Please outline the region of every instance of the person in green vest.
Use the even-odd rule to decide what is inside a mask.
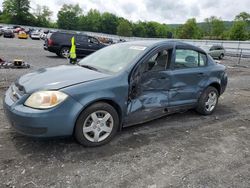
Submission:
[[[71,39],[71,45],[70,54],[69,59],[70,57],[70,64],[76,64],[77,61],[76,50],[75,38],[74,35]]]

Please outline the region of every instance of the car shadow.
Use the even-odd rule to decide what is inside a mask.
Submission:
[[[60,57],[56,55],[47,55],[46,57],[53,59],[65,59],[67,58]]]
[[[202,126],[211,126],[211,122],[220,121],[227,118],[233,114],[237,115],[236,111],[228,106],[223,105],[219,105],[217,110],[213,115],[207,116],[202,116],[198,114],[193,110],[186,111],[186,112],[169,115],[153,121],[125,128],[122,129],[112,141],[105,145],[91,148],[84,147],[77,143],[73,137],[61,138],[39,139],[30,138],[19,134],[14,131],[10,133],[11,138],[16,150],[23,155],[28,155],[29,159],[36,162],[40,161],[49,162],[52,158],[63,163],[70,159],[71,162],[95,160],[99,160],[103,158],[132,151],[151,144],[161,143],[168,143],[176,139],[181,139],[186,135],[186,131],[197,129]]]

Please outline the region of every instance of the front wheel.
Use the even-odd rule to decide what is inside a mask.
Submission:
[[[224,54],[220,54],[219,58],[220,60],[224,58]]]
[[[213,113],[217,106],[218,100],[219,95],[217,89],[213,87],[209,86],[210,87],[206,88],[200,97],[199,102],[198,100],[198,105],[196,109],[196,111],[204,115],[209,115]]]
[[[105,144],[111,140],[115,135],[118,129],[119,125],[119,117],[116,110],[110,105],[106,103],[95,103],[86,109],[82,112],[77,120],[75,128],[74,135],[77,141],[81,144],[88,147],[99,146]]]

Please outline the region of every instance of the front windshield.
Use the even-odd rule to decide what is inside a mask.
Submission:
[[[116,73],[121,71],[126,67],[137,57],[147,48],[145,46],[130,44],[132,43],[120,43],[122,44],[117,44],[106,47],[82,59],[79,63],[80,66],[90,66],[95,68],[101,71],[109,72],[112,74]]]

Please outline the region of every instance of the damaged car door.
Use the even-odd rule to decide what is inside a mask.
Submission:
[[[174,108],[183,106],[185,109],[187,105],[192,105],[196,104],[198,98],[201,91],[203,91],[205,83],[207,82],[208,76],[208,72],[206,67],[207,65],[207,56],[203,53],[193,49],[189,49],[178,45],[175,51],[175,56],[174,60],[171,64],[170,68],[172,72],[171,82],[171,86],[169,94],[169,104],[170,108],[174,107]]]
[[[172,56],[172,48],[164,49],[155,52],[139,65],[132,73],[130,80],[130,90],[128,103],[127,116],[125,125],[128,126],[132,124],[136,124],[141,123],[163,116],[166,112],[166,108],[169,102],[169,94],[171,73],[168,69]]]

